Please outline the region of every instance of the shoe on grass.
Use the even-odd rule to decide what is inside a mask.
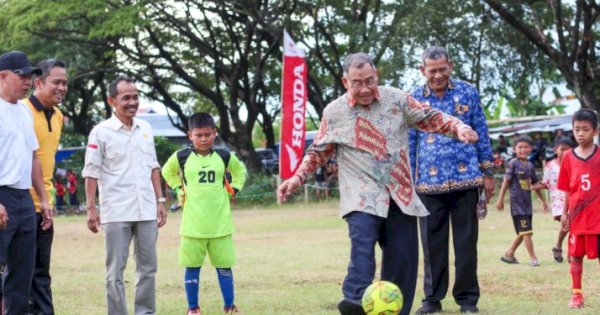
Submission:
[[[354,302],[347,299],[343,299],[338,303],[337,307],[341,314],[344,315],[364,315],[365,313],[362,307],[362,304],[358,302]]]
[[[422,315],[433,314],[442,312],[442,307],[440,302],[431,303],[429,302],[424,302],[421,307],[417,310],[415,314],[418,315]]]
[[[224,310],[225,314],[241,314],[237,306],[233,305],[232,306],[228,306],[224,307]]]
[[[195,307],[197,308],[189,309],[188,310],[186,314],[189,315],[201,315],[201,312],[199,307]]]
[[[562,249],[555,247],[552,248],[553,257],[556,262],[561,263],[563,262]]]
[[[519,263],[515,257],[510,258],[505,256],[503,256],[499,259],[503,262],[510,264],[519,264]]]
[[[584,299],[582,293],[574,293],[572,296],[570,301],[568,305],[571,308],[582,308],[584,305]]]
[[[531,259],[530,265],[533,267],[539,267],[540,265],[539,261],[536,259],[532,260]]]
[[[479,309],[474,305],[462,305],[460,309],[462,314],[479,314]]]

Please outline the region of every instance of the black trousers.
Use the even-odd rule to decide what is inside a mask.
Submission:
[[[395,283],[400,289],[405,300],[400,315],[409,315],[413,303],[415,291],[418,266],[418,230],[416,217],[404,214],[391,199],[388,217],[383,218],[361,212],[352,212],[344,217],[348,225],[351,244],[350,262],[347,275],[342,285],[342,289],[345,299],[359,305],[365,290],[373,281],[376,267],[375,254],[375,247],[378,243],[382,251],[381,279]]]
[[[461,191],[432,195],[419,195],[423,203],[430,213],[429,217],[420,217],[420,229],[424,260],[424,289],[425,297],[422,304],[432,304],[437,303],[445,297],[449,287],[449,226],[452,230],[455,259],[455,281],[452,293],[457,304],[461,305],[476,305],[480,296],[477,274],[477,256],[478,222],[476,215],[476,207],[478,199],[478,189],[470,189]]]
[[[34,274],[36,239],[36,216],[32,199],[29,190],[19,190],[0,186],[0,203],[6,208],[9,218],[7,227],[0,231],[0,263],[6,264],[2,277],[2,295],[6,315],[20,315],[27,314],[32,280]]]
[[[41,213],[37,213],[37,246],[35,272],[32,283],[31,296],[33,304],[33,315],[50,315],[54,314],[52,299],[51,285],[50,268],[51,249],[54,235],[53,224],[48,230],[43,231],[40,225],[43,219],[43,215]]]

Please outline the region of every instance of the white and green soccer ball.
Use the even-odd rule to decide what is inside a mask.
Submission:
[[[401,291],[394,283],[387,281],[378,281],[373,283],[366,289],[362,299],[362,305],[364,310],[367,315],[394,315],[399,313],[403,305],[403,297]]]

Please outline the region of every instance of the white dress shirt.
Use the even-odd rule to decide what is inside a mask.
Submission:
[[[82,176],[98,179],[100,212],[101,223],[118,222],[157,220],[157,202],[151,178],[152,169],[159,168],[156,155],[151,127],[147,122],[134,118],[131,130],[127,129],[114,113],[111,118],[102,122],[93,128],[89,136]]]
[[[15,104],[10,103],[0,98],[0,186],[7,186],[11,188],[26,190],[32,188],[32,162],[34,151],[38,149],[39,145],[34,131],[32,114],[26,106],[20,100]]]

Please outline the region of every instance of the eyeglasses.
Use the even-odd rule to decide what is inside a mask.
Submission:
[[[377,78],[373,76],[364,80],[352,80],[350,84],[350,88],[357,90],[361,89],[364,87],[371,88],[377,85]]]

